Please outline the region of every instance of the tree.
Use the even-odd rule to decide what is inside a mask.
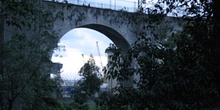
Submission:
[[[43,107],[49,108],[44,100],[47,97],[51,97],[53,90],[58,89],[60,79],[54,80],[50,79],[50,74],[55,65],[50,61],[51,54],[54,48],[56,48],[56,43],[57,37],[54,33],[47,30],[49,28],[49,24],[48,20],[54,17],[50,13],[45,11],[46,10],[41,9],[41,5],[37,4],[39,2],[38,0],[30,1],[26,1],[24,0],[20,1],[2,0],[0,3],[1,4],[0,13],[0,18],[2,22],[10,28],[12,33],[6,36],[1,36],[8,39],[4,39],[3,44],[1,48],[0,55],[3,59],[1,63],[1,67],[3,67],[0,80],[0,90],[1,96],[3,96],[1,100],[2,104],[0,108],[9,110],[16,109],[46,109]],[[6,35],[5,33],[1,34],[2,35]]]
[[[96,66],[95,61],[92,55],[90,55],[90,57],[87,63],[85,63],[83,67],[80,69],[79,74],[81,76],[83,76],[83,78],[77,82],[78,86],[77,86],[75,91],[73,93],[74,101],[77,103],[81,104],[85,104],[85,103],[88,99],[90,97],[96,93],[99,92],[100,88],[101,83],[102,85],[101,74],[99,70],[99,68],[100,67]]]
[[[14,36],[13,38],[4,45],[4,49],[3,54],[4,55],[8,57],[3,60],[4,70],[2,86],[2,87],[6,94],[4,94],[6,98],[7,101],[5,105],[8,105],[7,109],[12,109],[15,104],[16,100],[22,99],[24,103],[23,102],[22,106],[26,106],[39,107],[39,105],[34,105],[36,104],[40,104],[39,102],[45,97],[49,97],[51,93],[53,88],[55,89],[57,86],[58,82],[55,80],[50,79],[50,75],[51,69],[49,68],[53,68],[53,64],[49,59],[48,53],[49,52],[38,49],[39,45],[34,43],[36,41],[29,41],[24,38],[24,36]],[[23,104],[26,103],[28,104]]]
[[[80,69],[79,74],[81,76],[83,76],[82,80],[83,80],[81,84],[80,85],[85,91],[88,95],[92,95],[100,90],[101,80],[101,74],[99,70],[99,68],[100,67],[96,66],[95,61],[92,55],[90,55],[90,58],[87,63],[85,63],[83,67]]]
[[[220,106],[219,89],[219,73],[217,73],[219,66],[217,59],[219,59],[219,48],[216,46],[219,45],[219,37],[215,37],[220,35],[216,30],[219,29],[219,21],[215,20],[220,16],[215,12],[219,12],[217,5],[220,2],[216,1],[202,0],[197,1],[193,0],[179,0],[175,1],[159,0],[154,9],[149,9],[148,13],[151,17],[145,22],[152,21],[150,24],[146,23],[144,27],[154,26],[152,30],[153,36],[150,38],[144,34],[148,28],[144,28],[139,34],[138,39],[131,47],[130,51],[125,55],[124,64],[117,62],[118,53],[113,54],[118,65],[117,69],[110,67],[109,75],[119,76],[128,72],[126,71],[121,71],[116,73],[120,75],[114,75],[115,74],[113,70],[119,70],[125,67],[122,65],[132,65],[128,66],[133,73],[139,76],[139,79],[134,81],[135,87],[125,87],[120,85],[115,88],[117,91],[115,95],[109,101],[112,105],[106,105],[115,109],[130,109],[134,110],[153,109],[173,109],[177,110],[188,109],[213,109]],[[163,15],[161,19],[156,19],[162,14],[168,14],[173,13],[173,15],[178,14],[174,12],[185,10],[182,19],[184,19],[185,24],[181,31],[174,33],[170,36],[166,34],[162,34],[157,32],[158,27],[154,24],[161,20],[163,21]],[[108,62],[109,65],[112,62]],[[166,40],[160,39],[165,38]],[[132,60],[132,62],[128,62]]]

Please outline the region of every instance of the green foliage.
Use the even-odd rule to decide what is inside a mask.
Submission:
[[[50,80],[49,73],[51,72],[50,67],[51,69],[53,65],[52,63],[49,59],[49,53],[47,49],[41,50],[41,49],[38,43],[41,43],[34,41],[28,40],[23,36],[15,35],[12,39],[4,45],[5,49],[3,52],[3,56],[7,56],[3,62],[4,67],[3,86],[5,92],[6,90],[9,95],[8,100],[13,100],[17,97],[22,98],[23,100],[28,102],[27,106],[28,105],[41,102],[42,98],[51,94],[53,88],[54,88],[54,90],[58,83],[54,80]]]
[[[118,81],[126,80],[130,79],[128,78],[133,74],[129,71],[128,67],[129,69],[130,60],[126,60],[126,58],[121,54],[120,49],[117,48],[114,44],[110,44],[110,45],[106,50],[105,52],[108,53],[108,62],[107,67],[109,68],[105,69],[105,73],[107,73],[107,78],[109,79],[113,78],[111,79],[117,78]]]
[[[99,91],[100,90],[101,80],[101,75],[99,71],[99,67],[97,66],[96,65],[92,55],[91,54],[90,58],[87,63],[85,63],[83,67],[80,69],[79,74],[81,76],[83,76],[82,81],[79,82],[79,87],[83,90],[90,96]]]
[[[1,5],[2,5],[0,9],[1,18],[5,18],[5,21],[7,25],[10,25],[15,26],[21,30],[22,30],[22,26],[25,26],[30,28],[31,27],[31,23],[23,20],[18,19],[20,18],[33,19],[32,17],[34,17],[31,15],[36,15],[38,12],[38,10],[34,9],[33,5],[37,2],[37,0],[33,0],[33,2],[27,2],[23,1],[19,2],[8,0],[1,0]]]
[[[219,21],[212,22],[215,20],[212,16],[213,2],[204,0],[199,2],[192,0],[191,5],[186,7],[187,13],[183,18],[185,18],[186,25],[184,26],[182,31],[175,33],[171,36],[163,33],[162,34],[157,31],[158,27],[154,24],[152,32],[154,32],[150,38],[144,27],[139,34],[138,39],[131,47],[127,55],[121,55],[120,51],[115,46],[110,46],[112,54],[111,55],[107,67],[109,78],[122,78],[119,83],[119,85],[115,88],[112,96],[106,99],[102,99],[103,103],[98,104],[103,108],[108,110],[115,109],[113,110],[130,109],[134,110],[155,109],[168,109],[181,110],[204,109],[213,109],[220,106],[219,87],[219,73],[216,73],[220,65],[213,58],[219,59],[215,56],[220,55],[216,48],[219,43],[212,40],[215,38],[219,41],[215,34],[220,35],[215,30]],[[157,4],[155,8],[160,11],[159,13],[168,13],[173,11],[179,7],[186,5],[187,2],[183,0],[179,2],[182,6],[178,6],[178,1],[169,1],[160,0],[159,3],[166,3],[168,6],[169,12],[164,11],[161,4]],[[135,77],[136,75],[138,78],[134,80],[134,87],[129,87],[121,85],[120,82],[128,79],[120,76],[127,74],[127,76],[131,76],[131,71]],[[156,15],[149,19],[152,23],[162,20],[162,18],[158,19]],[[204,10],[198,10],[198,7],[203,7]],[[145,24],[147,27],[152,24]]]
[[[37,4],[40,2],[38,0],[30,1],[18,1],[4,0],[0,2],[2,6],[1,6],[0,10],[1,18],[10,28],[11,33],[4,36],[6,39],[2,48],[0,52],[1,59],[3,56],[2,66],[4,67],[0,77],[1,81],[1,88],[0,93],[2,99],[0,99],[3,104],[1,108],[10,110],[18,107],[19,110],[22,106],[23,109],[42,109],[50,106],[45,102],[44,97],[52,97],[52,93],[59,91],[60,78],[51,79],[50,74],[54,68],[54,64],[50,60],[52,50],[56,47],[57,36],[53,32],[49,32],[47,29],[51,28],[48,17],[52,17],[45,10],[41,9],[41,5]],[[52,18],[49,20],[53,20]]]
[[[53,64],[50,60],[50,55],[49,54],[50,48],[46,47],[42,47],[43,43],[39,39],[36,43],[36,39],[28,40],[24,36],[18,35],[14,35],[11,40],[5,43],[3,53],[2,55],[7,56],[3,61],[3,67],[4,65],[2,80],[2,87],[3,91],[7,92],[7,95],[5,96],[9,102],[8,101],[9,106],[7,107],[13,106],[9,104],[13,104],[15,100],[19,99],[23,100],[23,104],[21,105],[27,108],[33,107],[36,108],[40,107],[41,103],[44,103],[42,99],[45,97],[51,96],[52,92],[59,88],[57,88],[59,84],[59,78],[58,80],[54,80],[50,79],[51,68],[53,68]]]
[[[81,110],[83,109],[87,110],[88,109],[88,105],[86,103],[91,96],[92,96],[96,93],[99,92],[101,83],[102,83],[101,79],[101,75],[99,71],[99,67],[96,66],[92,55],[91,54],[90,58],[87,63],[85,63],[83,67],[80,69],[79,74],[81,76],[83,76],[83,78],[77,82],[77,85],[76,90],[73,91],[72,96],[74,99],[74,104],[78,104],[79,106],[79,108],[77,108]]]

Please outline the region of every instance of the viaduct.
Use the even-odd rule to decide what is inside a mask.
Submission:
[[[134,43],[139,35],[138,33],[143,30],[144,23],[148,20],[149,16],[145,14],[127,12],[122,10],[116,10],[97,8],[92,7],[88,6],[83,6],[71,4],[62,3],[45,1],[41,1],[40,4],[41,8],[50,14],[52,20],[49,20],[50,24],[49,28],[46,29],[50,32],[55,32],[59,38],[53,42],[58,44],[59,39],[66,33],[71,30],[75,28],[80,28],[80,27],[92,29],[97,31],[107,36],[111,40],[112,40],[115,45],[125,51],[128,50],[131,44]],[[157,24],[157,31],[163,32],[170,33],[180,30],[182,24],[179,19],[167,17],[159,24]],[[19,31],[19,29],[9,26],[5,23],[1,21],[0,25],[2,29],[1,35],[2,33],[5,41],[9,40],[11,35]],[[30,32],[23,30],[22,29],[22,33],[26,34]],[[147,36],[151,36],[150,29]]]
[[[124,10],[116,10],[97,8],[92,7],[88,6],[83,6],[71,4],[43,1],[39,0],[38,5],[40,9],[47,13],[43,16],[47,16],[47,20],[42,18],[39,20],[44,20],[45,24],[40,24],[35,20],[31,21],[30,18],[33,16],[29,16],[18,18],[19,20],[27,22],[31,22],[31,25],[42,25],[45,27],[36,29],[34,27],[31,32],[26,26],[22,27],[18,27],[12,26],[7,24],[6,20],[0,16],[0,47],[3,46],[3,43],[10,40],[12,35],[16,33],[26,34],[30,38],[35,35],[35,31],[45,29],[49,33],[55,33],[57,37],[55,39],[45,38],[45,43],[50,43],[57,44],[61,37],[66,33],[71,30],[75,28],[87,28],[95,30],[103,34],[109,38],[117,47],[122,49],[125,52],[130,48],[131,44],[135,42],[139,36],[143,29],[147,29],[145,23],[150,23],[150,16],[146,14],[133,12],[133,13],[124,11]],[[181,30],[182,24],[181,20],[176,18],[170,17],[166,17],[159,23],[152,24],[157,27],[155,31],[156,31],[162,34],[170,34],[179,30]],[[3,69],[2,65],[3,59],[0,55],[0,73],[3,73]],[[145,34],[149,37],[153,36],[152,35],[152,30],[148,29]],[[0,3],[0,7],[4,5]],[[15,14],[11,16],[16,16]],[[7,14],[10,15],[11,13]],[[23,24],[23,22],[20,23]]]
[[[75,28],[87,28],[98,31],[106,36],[119,48],[125,53],[130,47],[137,39],[140,35],[140,31],[141,32],[145,29],[147,36],[150,37],[152,36],[152,31],[156,31],[161,34],[170,34],[179,30],[181,30],[182,25],[183,25],[180,19],[172,17],[165,17],[160,23],[156,23],[152,24],[157,28],[154,30],[146,29],[146,23],[150,24],[151,22],[150,16],[146,14],[135,12],[128,12],[124,10],[116,10],[97,8],[92,7],[83,5],[84,6],[65,3],[54,2],[39,0],[36,6],[45,12],[46,20],[44,20],[46,28],[39,28],[39,30],[46,29],[49,33],[53,33],[58,36],[54,39],[46,38],[45,43],[51,43],[55,45],[59,42],[60,38],[69,31]],[[16,27],[8,25],[5,21],[0,18],[0,33],[1,37],[0,41],[6,41],[10,40],[12,35],[15,33],[27,34],[30,38],[36,34],[25,27],[19,27],[23,29],[21,30]],[[25,21],[30,21],[28,16],[25,18],[19,18]],[[35,21],[31,22],[31,25],[40,25]],[[41,20],[45,18],[41,18]]]

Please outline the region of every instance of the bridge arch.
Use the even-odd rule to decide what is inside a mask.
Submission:
[[[130,44],[128,42],[120,33],[113,29],[107,26],[106,26],[99,24],[88,24],[80,26],[79,26],[73,29],[80,28],[86,28],[94,30],[99,32],[103,34],[107,37],[119,48],[124,52],[125,52],[130,48]]]
[[[86,25],[80,26],[81,27],[92,29],[97,31],[103,34],[109,38],[117,47],[122,49],[122,51],[127,51],[130,47],[130,45],[126,39],[119,33],[115,30],[109,27],[103,25],[97,24],[90,24]]]

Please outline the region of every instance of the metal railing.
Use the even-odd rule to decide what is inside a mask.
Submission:
[[[96,0],[101,2],[92,2],[89,0],[66,0],[69,2],[67,3],[78,5],[93,7],[107,9],[118,10],[122,10],[130,12],[136,12],[137,10],[138,5],[137,2],[128,1],[124,0],[105,0],[105,2],[104,2],[100,0]],[[101,3],[102,2],[104,3]]]

